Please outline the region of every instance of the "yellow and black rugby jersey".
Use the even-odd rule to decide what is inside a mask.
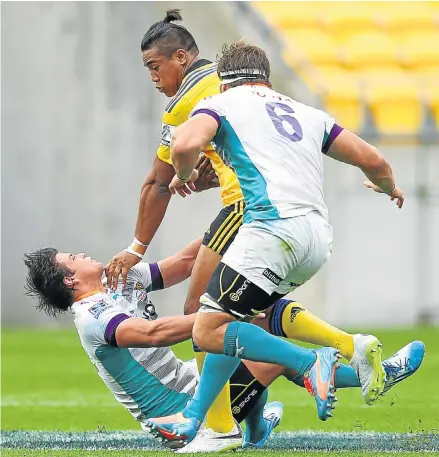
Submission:
[[[162,117],[162,125],[161,142],[157,151],[157,155],[159,159],[172,165],[170,154],[170,145],[173,129],[188,120],[190,113],[200,100],[213,95],[220,93],[220,81],[217,75],[217,65],[204,59],[201,59],[191,66],[175,96],[169,102]],[[224,207],[235,203],[243,199],[243,197],[238,180],[234,172],[227,166],[224,163],[220,157],[210,145],[204,152],[211,161],[213,167],[218,175],[221,189],[221,198]]]

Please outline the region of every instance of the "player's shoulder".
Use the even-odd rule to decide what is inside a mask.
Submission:
[[[176,94],[171,100],[165,109],[164,118],[169,114],[178,113],[187,111],[187,117],[192,108],[202,99],[208,96],[219,93],[219,79],[217,75],[217,64],[201,59],[187,75],[184,79],[180,88]]]
[[[145,289],[150,292],[152,284],[150,265],[148,262],[140,262],[128,270],[126,289],[130,285],[133,290],[141,290]]]
[[[124,309],[116,303],[116,301],[108,294],[103,292],[74,303],[72,307],[72,311],[75,325],[82,336],[86,338],[94,338],[95,334],[100,331],[105,322],[113,316],[120,313],[124,313]]]

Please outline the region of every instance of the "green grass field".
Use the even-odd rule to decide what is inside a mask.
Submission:
[[[139,427],[127,412],[114,399],[95,372],[94,368],[81,348],[76,332],[71,330],[53,331],[18,330],[4,329],[2,333],[2,415],[3,447],[9,435],[7,431],[28,430],[75,432],[138,431]],[[408,433],[418,437],[421,450],[424,436],[439,433],[439,383],[437,379],[439,368],[439,328],[424,328],[388,331],[380,330],[372,331],[384,344],[384,353],[386,357],[411,340],[420,339],[426,344],[426,355],[424,363],[418,373],[398,386],[372,408],[364,404],[359,389],[339,390],[337,394],[339,400],[334,418],[324,423],[317,419],[313,400],[306,392],[283,379],[276,382],[270,389],[270,398],[282,401],[285,406],[285,414],[278,431],[307,430],[329,432],[357,432],[381,432]],[[14,444],[10,438],[7,447],[23,447],[16,449],[2,449],[2,456],[89,456],[96,457],[166,455],[166,451],[133,449],[107,450],[56,450],[35,448],[43,447],[36,438],[30,443],[20,442],[20,434],[14,434]],[[176,354],[185,360],[192,357],[191,344],[182,344],[175,347]],[[341,454],[365,456],[381,455],[365,444],[362,449],[370,449],[370,452],[351,451]],[[278,448],[275,454],[281,456],[286,452],[287,434],[275,435],[281,437],[284,448]],[[307,457],[324,454],[306,452]],[[339,455],[335,452],[326,452],[324,456]],[[336,440],[336,435],[327,435]]]

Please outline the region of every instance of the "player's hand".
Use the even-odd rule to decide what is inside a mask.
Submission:
[[[123,287],[126,285],[127,277],[129,269],[138,263],[141,259],[137,256],[126,251],[121,251],[109,261],[105,267],[105,271],[107,279],[107,287],[112,290],[116,290],[117,288],[119,276],[121,275]]]
[[[198,170],[198,177],[196,181],[194,181],[195,188],[194,191],[199,192],[215,187],[219,187],[219,180],[212,166],[210,159],[206,157],[203,153],[201,153],[195,168]]]
[[[194,169],[194,170],[188,181],[183,181],[179,179],[177,175],[174,176],[169,186],[169,189],[172,195],[174,195],[177,193],[184,198],[192,193],[192,191],[195,191],[195,186],[194,182],[198,177],[198,170]]]
[[[402,190],[397,185],[394,190],[390,193],[387,193],[391,200],[392,201],[396,200],[396,203],[399,208],[402,208],[404,201],[404,194]],[[365,187],[369,188],[373,190],[378,193],[385,193],[377,186],[370,181],[365,181],[364,183]]]

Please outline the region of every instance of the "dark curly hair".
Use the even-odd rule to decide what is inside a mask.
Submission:
[[[196,42],[192,35],[184,26],[172,23],[175,21],[182,21],[182,16],[179,9],[174,9],[166,12],[166,17],[162,20],[152,25],[145,34],[141,43],[141,51],[143,52],[151,48],[158,42],[160,42],[160,48],[164,55],[171,57],[173,53],[180,49],[196,54],[200,53],[199,52]]]
[[[25,287],[27,296],[38,298],[36,308],[40,311],[44,311],[47,315],[55,317],[61,313],[65,312],[73,305],[73,289],[68,287],[64,282],[64,278],[72,276],[75,273],[56,261],[57,250],[53,248],[43,248],[31,253],[24,255],[24,262],[28,269],[28,274]]]

